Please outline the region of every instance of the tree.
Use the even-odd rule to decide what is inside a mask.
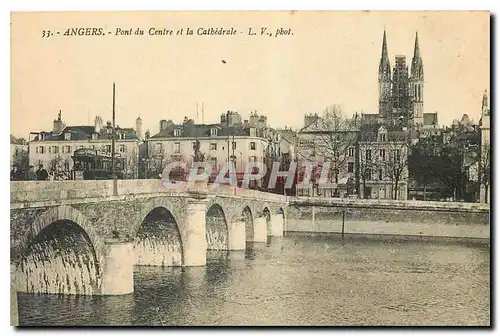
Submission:
[[[487,203],[489,198],[488,196],[490,183],[491,179],[491,148],[489,143],[485,143],[481,149],[481,153],[479,171],[479,176],[481,187],[485,189],[484,197],[484,202]]]
[[[317,154],[326,161],[330,163],[330,168],[336,185],[338,183],[340,173],[340,168],[344,166],[349,156],[349,149],[355,147],[357,140],[357,133],[353,126],[352,120],[344,116],[339,106],[334,105],[326,108],[322,116],[318,121],[317,126],[318,130],[314,142],[314,148]]]
[[[386,172],[391,180],[393,193],[392,198],[396,201],[399,188],[399,183],[406,177],[408,170],[408,153],[411,146],[411,140],[409,132],[405,131],[397,131],[389,133],[387,144],[384,149],[389,152],[384,154],[387,155],[387,159],[385,163]]]
[[[68,157],[63,157],[59,154],[48,162],[48,170],[49,174],[53,174],[55,180],[69,180],[72,178],[71,161]]]
[[[453,195],[453,201],[456,201],[459,195],[459,191],[462,185],[462,182],[464,178],[464,174],[462,168],[463,158],[463,154],[461,148],[454,143],[449,143],[444,146],[439,157],[437,167],[439,170],[438,177],[441,182],[452,191]]]
[[[124,158],[125,162],[125,173],[125,177],[129,179],[134,179],[138,177],[138,170],[139,160],[138,155],[135,149],[134,149],[131,154],[132,155],[128,155]]]
[[[438,181],[438,174],[440,174],[439,168],[440,164],[439,159],[439,153],[442,145],[433,138],[430,137],[422,139],[410,149],[408,160],[409,177],[419,185],[423,187],[423,197],[426,201],[426,188]]]

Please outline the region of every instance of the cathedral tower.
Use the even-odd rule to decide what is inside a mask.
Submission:
[[[423,124],[423,111],[424,99],[423,95],[424,87],[424,81],[423,62],[420,53],[418,37],[418,31],[415,37],[414,53],[411,66],[410,87],[411,102],[410,111],[410,123],[417,127]]]
[[[386,31],[384,30],[382,46],[382,51],[379,66],[378,80],[379,88],[379,118],[381,122],[386,122],[390,117],[392,112],[391,93],[391,69],[389,57],[387,48]]]
[[[392,122],[400,124],[405,125],[409,118],[410,99],[409,92],[409,85],[408,68],[406,64],[406,56],[402,55],[396,55],[395,64],[393,71],[393,78],[392,99],[393,103],[392,118]]]

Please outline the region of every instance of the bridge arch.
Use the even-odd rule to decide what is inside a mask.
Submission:
[[[158,198],[145,203],[135,220],[132,232],[134,240],[135,265],[160,266],[182,266],[184,263],[184,246],[178,220],[179,216],[175,214],[172,204],[163,198]]]
[[[254,237],[254,231],[253,214],[251,209],[249,205],[245,205],[242,211],[242,216],[245,223],[245,233],[246,241],[253,241]]]
[[[214,203],[207,208],[205,217],[206,225],[206,234],[207,250],[228,250],[228,234],[229,236],[227,217],[224,210],[218,203]]]
[[[86,217],[78,210],[70,206],[63,205],[45,210],[37,216],[31,226],[31,230],[23,237],[22,245],[23,249],[16,263],[15,277],[17,289],[22,292],[39,293],[51,293],[85,295],[100,294],[103,256],[103,244],[95,233]]]
[[[262,215],[266,220],[266,227],[268,237],[270,235],[271,235],[272,228],[271,227],[271,213],[270,209],[266,206],[264,206],[264,208],[262,211]]]

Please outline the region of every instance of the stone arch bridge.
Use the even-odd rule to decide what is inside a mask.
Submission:
[[[268,236],[282,236],[286,219],[286,201],[284,196],[251,190],[220,186],[195,185],[189,188],[165,189],[159,180],[111,180],[107,181],[32,181],[11,182],[11,264],[14,268],[15,286],[19,292],[88,295],[115,295],[133,292],[133,265],[168,266],[202,266],[206,264],[207,250],[244,250],[247,242],[266,242]]]

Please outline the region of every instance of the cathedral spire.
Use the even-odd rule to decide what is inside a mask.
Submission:
[[[382,46],[381,63],[382,61],[382,60],[387,59],[388,61],[387,41],[386,38],[386,31],[384,28],[383,39]]]
[[[413,58],[415,59],[419,59],[421,58],[420,53],[419,43],[418,38],[418,32],[416,32],[415,39],[414,51],[414,55]]]
[[[390,81],[391,77],[391,70],[388,52],[387,44],[386,31],[384,30],[382,46],[382,51],[379,66],[379,81],[381,80]]]
[[[419,41],[418,36],[418,32],[416,32],[415,38],[414,53],[412,61],[411,73],[412,79],[417,80],[423,80],[424,73],[423,70],[423,63],[422,58],[420,52]]]
[[[485,106],[487,109],[488,105],[488,101],[487,90],[485,90],[483,96],[482,101],[482,105],[483,109]]]

